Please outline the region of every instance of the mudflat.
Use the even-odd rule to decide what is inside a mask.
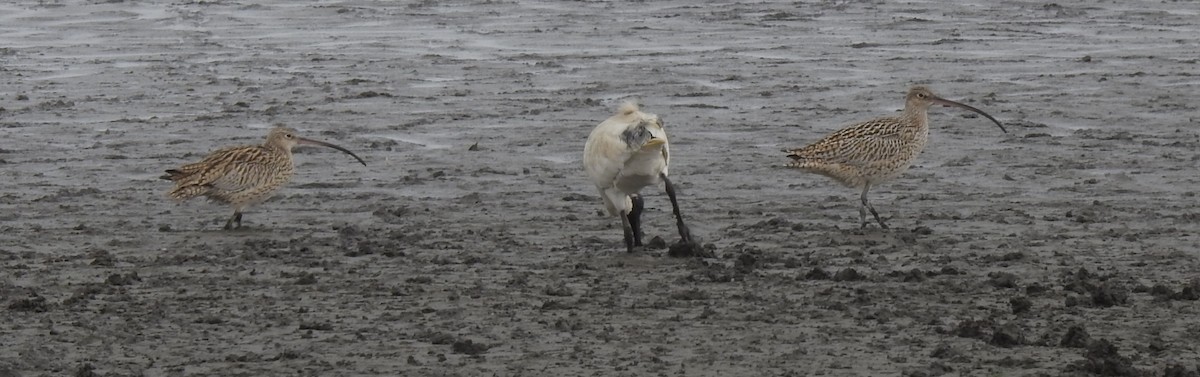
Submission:
[[[1191,2],[977,1],[960,2],[428,1],[380,2],[205,1],[117,1],[16,1],[0,7],[0,376],[355,376],[559,376],[1048,375],[1195,376],[1200,358],[1200,209],[1197,191],[1200,8]],[[663,118],[671,136],[672,170],[684,214],[707,253],[688,258],[669,258],[666,247],[677,239],[668,201],[661,190],[646,190],[646,238],[662,238],[638,253],[624,253],[619,220],[603,216],[599,197],[582,172],[581,154],[588,132],[630,97]],[[909,86],[929,85],[938,95],[983,109],[1006,124],[1007,135],[983,118],[956,108],[932,108],[930,144],[907,173],[872,190],[872,202],[893,229],[858,228],[858,191],[788,168],[782,149],[805,145],[851,123],[897,113]],[[336,150],[297,148],[297,175],[274,198],[247,211],[242,230],[220,230],[232,209],[200,200],[177,204],[166,198],[162,170],[195,161],[218,147],[258,143],[276,123],[348,148],[367,160],[366,168]]]

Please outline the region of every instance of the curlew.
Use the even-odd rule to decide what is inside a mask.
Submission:
[[[792,160],[787,166],[826,176],[848,187],[861,189],[859,214],[861,227],[869,225],[866,215],[868,210],[883,229],[888,228],[868,199],[868,193],[871,188],[904,172],[921,152],[927,143],[929,127],[927,111],[932,104],[960,107],[977,113],[994,122],[1003,132],[1007,133],[1002,124],[990,115],[972,106],[938,97],[929,89],[923,86],[914,86],[907,92],[904,110],[899,116],[878,118],[846,127],[814,143],[798,149],[784,150]]]
[[[204,196],[211,200],[233,206],[234,212],[223,228],[232,229],[235,223],[241,228],[242,211],[248,206],[264,201],[290,180],[294,172],[292,149],[299,144],[318,145],[340,150],[352,156],[365,166],[365,162],[352,152],[339,146],[298,136],[293,128],[277,127],[270,130],[263,144],[239,146],[220,149],[211,153],[199,162],[185,165],[175,169],[166,170],[166,174],[160,177],[174,182],[175,186],[168,192],[168,196],[178,201],[184,201],[195,197]]]
[[[627,252],[633,252],[636,246],[642,246],[641,214],[644,208],[644,201],[639,193],[643,188],[663,183],[671,203],[682,245],[693,247],[692,237],[681,215],[674,187],[668,176],[668,168],[670,159],[668,138],[662,122],[658,115],[641,112],[636,103],[626,102],[620,106],[617,113],[600,124],[591,132],[584,149],[583,163],[586,172],[599,191],[608,213],[621,219]]]

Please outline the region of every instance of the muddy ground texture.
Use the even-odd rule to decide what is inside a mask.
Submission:
[[[385,2],[197,1],[21,1],[0,6],[0,376],[375,375],[479,376],[708,375],[1052,375],[1197,376],[1200,357],[1200,201],[1197,191],[1200,8],[1191,2],[973,1],[946,3],[859,1],[740,2],[450,1]],[[589,130],[631,96],[664,118],[673,140],[672,174],[689,220],[707,255],[672,259],[665,248],[677,239],[665,194],[647,190],[646,236],[661,239],[632,256],[623,252],[619,220],[601,216],[599,198],[582,173],[579,156]],[[894,113],[911,84],[928,84],[940,95],[982,108],[1007,124],[1007,135],[982,118],[956,109],[933,108],[930,146],[907,174],[874,190],[872,199],[894,229],[857,227],[857,193],[821,177],[786,169],[781,149],[803,145],[851,122]],[[160,171],[196,159],[216,147],[257,142],[277,122],[357,151],[369,167],[331,149],[298,149],[296,178],[273,199],[247,212],[242,230],[220,231],[230,209],[201,201],[172,204]]]

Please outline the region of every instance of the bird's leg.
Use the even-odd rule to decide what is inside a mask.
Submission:
[[[671,202],[674,215],[677,221],[677,226],[681,239],[681,243],[689,244],[692,243],[692,237],[689,229],[685,224],[680,211],[674,187],[672,183],[666,175],[662,174],[660,176],[665,185],[665,189]]]
[[[865,229],[868,224],[868,220],[867,222],[866,217],[867,211],[865,205],[860,205],[859,211],[860,217],[860,229]]]
[[[867,208],[868,203],[867,194],[871,185],[867,184],[864,188],[861,194],[860,201],[860,206],[859,210],[860,218],[860,229],[866,228],[868,224],[867,217]]]
[[[644,209],[644,199],[639,195],[630,195],[632,204],[632,208],[628,215],[630,227],[632,228],[633,241],[635,246],[643,246],[642,239],[644,234],[641,227],[641,215]]]
[[[860,208],[860,217],[861,227],[865,228],[869,222],[866,219],[866,212],[869,210],[882,229],[888,229],[888,227],[881,218],[874,207],[870,203],[867,196],[870,188],[870,184],[865,185],[860,197],[862,205]]]
[[[620,214],[621,219],[624,233],[624,240],[627,248],[627,252],[632,253],[634,252],[634,232],[632,228],[629,213],[623,210]]]
[[[238,229],[242,226],[241,220],[242,218],[242,214],[240,210],[235,210],[234,214],[227,221],[223,229],[227,230],[234,229],[233,224],[236,222]]]

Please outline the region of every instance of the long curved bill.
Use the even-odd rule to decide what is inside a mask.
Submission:
[[[957,102],[937,97],[929,98],[932,102],[946,106],[953,106],[963,108],[979,114],[994,122],[1005,134],[1007,131],[1000,122],[993,117],[981,110],[971,106]]]
[[[343,152],[352,156],[359,161],[362,165],[366,166],[365,161],[355,154],[349,150],[339,146],[333,144],[315,140],[299,137],[297,137],[297,142],[300,144],[305,144],[321,146],[332,148]]]

